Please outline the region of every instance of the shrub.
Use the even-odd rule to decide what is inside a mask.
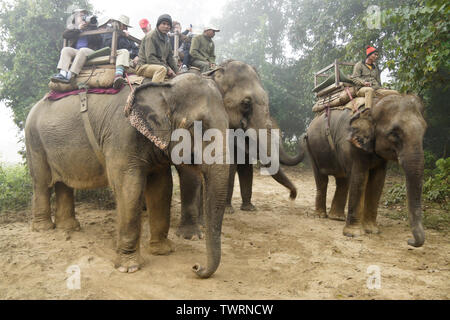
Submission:
[[[435,162],[436,168],[432,171],[432,175],[427,178],[425,182],[423,191],[425,199],[432,202],[435,202],[446,205],[448,202],[450,191],[449,183],[450,165],[450,157],[448,158],[443,158],[439,159]]]
[[[7,165],[0,163],[0,212],[9,211],[17,211],[29,207],[31,203],[32,191],[31,177],[30,177],[28,169],[25,165]]]
[[[400,203],[401,202],[403,203],[406,198],[406,186],[403,182],[403,184],[396,184],[389,189],[387,191],[385,195],[385,200],[384,204],[388,206]]]

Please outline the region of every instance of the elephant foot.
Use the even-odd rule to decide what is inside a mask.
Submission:
[[[155,255],[167,255],[174,251],[175,251],[175,246],[173,242],[168,239],[163,239],[165,240],[151,240],[149,246],[149,250],[150,254]]]
[[[118,254],[116,258],[115,267],[116,268],[117,268],[119,272],[126,273],[133,273],[139,270],[143,263],[143,261],[138,252],[137,251],[129,254],[119,253]]]
[[[346,217],[344,213],[342,211],[341,213],[330,211],[328,215],[328,218],[333,220],[344,221],[346,220]]]
[[[257,211],[257,209],[253,204],[249,203],[243,203],[240,208],[243,211]]]
[[[315,210],[315,214],[320,218],[327,218],[327,216],[326,211],[320,210]]]
[[[33,219],[31,228],[33,232],[34,231],[37,232],[47,231],[55,228],[55,224],[50,220],[42,220],[36,221],[36,219]]]
[[[343,234],[348,237],[358,237],[364,234],[364,232],[361,225],[357,224],[353,225],[347,226],[345,226],[343,230]]]
[[[65,231],[80,231],[80,225],[79,221],[75,218],[68,218],[61,221],[56,221],[56,227],[57,229],[61,229]]]
[[[189,240],[197,240],[205,238],[203,233],[200,229],[198,225],[180,225],[176,231],[176,235],[181,238]]]
[[[367,223],[365,224],[364,225],[364,231],[369,234],[379,234],[380,232],[378,226],[377,227],[376,223]]]
[[[234,212],[235,212],[233,207],[231,206],[233,205],[226,205],[225,208],[225,214],[234,214]]]

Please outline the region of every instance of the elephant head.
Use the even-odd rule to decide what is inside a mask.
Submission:
[[[194,132],[194,121],[201,121],[202,131],[209,129],[217,129],[225,138],[228,125],[227,116],[224,110],[222,98],[216,87],[211,85],[211,81],[192,74],[184,74],[167,83],[160,84],[154,83],[146,83],[137,88],[129,99],[125,111],[134,127],[146,137],[160,150],[159,154],[172,162],[171,154],[178,142],[171,141],[171,135],[177,129],[185,129],[189,132],[192,143]],[[204,215],[206,222],[207,267],[202,267],[198,264],[194,266],[195,273],[202,278],[206,278],[212,275],[219,266],[221,255],[221,229],[227,191],[227,185],[229,173],[229,166],[221,163],[208,164],[204,162],[197,164],[187,163],[179,164],[200,175],[204,186]],[[202,142],[203,151],[210,142]],[[225,142],[220,152],[225,153]]]
[[[424,162],[423,139],[427,126],[423,116],[424,112],[424,107],[419,97],[412,95],[391,95],[379,100],[370,111],[365,112],[356,120],[352,122],[351,134],[350,138],[354,145],[368,152],[375,153],[386,160],[398,161],[405,173],[406,180],[409,216],[414,240],[408,240],[409,245],[420,247],[425,241],[422,223],[422,193]]]
[[[229,124],[231,129],[268,129],[268,141],[270,141],[270,129],[279,129],[270,116],[269,107],[269,98],[267,93],[262,86],[261,80],[255,68],[243,62],[232,60],[227,60],[218,67],[208,73],[216,83],[223,97],[224,105],[229,118]],[[288,165],[295,165],[301,162],[304,154],[300,153],[294,157],[290,157],[285,151],[280,142],[280,163]],[[270,149],[267,153],[270,154]]]

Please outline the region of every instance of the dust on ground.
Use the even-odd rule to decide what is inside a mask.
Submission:
[[[116,237],[116,214],[114,210],[99,210],[85,204],[77,204],[76,209],[82,230],[68,234],[58,230],[41,233],[30,232],[30,213],[3,216],[0,222],[0,299],[450,299],[450,237],[447,231],[426,230],[426,242],[422,248],[410,248],[406,243],[411,234],[407,221],[393,220],[383,215],[389,209],[381,208],[378,218],[381,233],[377,235],[366,235],[359,238],[348,238],[342,235],[344,222],[317,218],[314,213],[315,182],[310,170],[286,168],[286,172],[299,190],[296,201],[290,201],[286,190],[269,176],[262,176],[255,170],[253,202],[258,208],[257,212],[240,211],[239,185],[236,185],[233,200],[235,214],[225,216],[223,224],[222,245],[222,260],[219,268],[210,279],[198,279],[190,269],[197,262],[206,263],[206,252],[204,240],[193,241],[176,238],[175,232],[180,220],[180,205],[178,179],[176,175],[169,238],[176,244],[176,251],[168,256],[150,256],[146,250],[149,239],[149,225],[144,211],[142,229],[141,252],[146,264],[135,274],[123,274],[114,269],[113,262]],[[72,279],[67,269],[76,264],[81,272],[80,290],[69,290],[66,283]],[[378,267],[381,277],[380,289],[368,289],[367,283],[375,274]],[[329,208],[334,190],[334,182],[331,178],[327,201]]]

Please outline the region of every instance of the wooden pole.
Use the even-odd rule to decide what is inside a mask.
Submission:
[[[110,63],[115,65],[117,53],[118,35],[119,27],[119,23],[115,21],[114,20],[112,24],[113,28],[111,48]]]
[[[177,31],[174,35],[174,59],[175,57],[176,61],[178,61],[178,57],[179,55],[178,51],[179,41],[179,34]]]

